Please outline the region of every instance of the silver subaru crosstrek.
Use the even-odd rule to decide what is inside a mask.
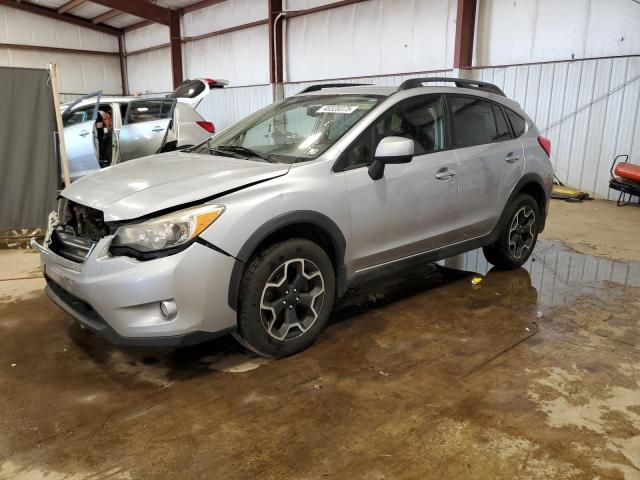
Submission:
[[[435,261],[483,246],[487,259],[500,268],[515,269],[529,258],[547,215],[553,173],[549,157],[550,145],[526,114],[495,85],[459,79],[429,78],[408,80],[398,87],[318,85],[263,109],[190,150],[153,155],[110,167],[77,181],[60,193],[58,212],[52,212],[44,244],[39,246],[47,293],[65,311],[93,331],[117,344],[171,346],[191,344],[232,332],[241,343],[264,356],[283,357],[310,346],[326,323],[336,299],[352,286],[421,261]]]

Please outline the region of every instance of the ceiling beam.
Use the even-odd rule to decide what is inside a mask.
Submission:
[[[144,20],[144,21],[124,27],[123,31],[126,33],[155,24],[154,22],[148,20]]]
[[[149,2],[141,0],[91,0],[95,3],[126,13],[157,23],[168,26],[170,25],[170,10],[153,4]]]
[[[102,14],[91,19],[92,23],[96,24],[101,23],[102,23],[109,20],[122,14],[122,12],[118,10],[110,10]]]
[[[59,7],[57,10],[58,13],[61,14],[65,13],[81,5],[87,1],[85,0],[71,0]]]
[[[287,18],[293,18],[329,10],[346,6],[352,5],[363,2],[369,0],[341,0],[331,3],[324,4],[319,6],[306,9],[302,10],[293,11],[289,11],[285,12]]]
[[[23,1],[19,2],[15,0],[0,0],[0,5],[6,6],[31,13],[62,21],[90,29],[113,35],[117,35],[121,34],[121,30],[116,28],[105,25],[97,25],[86,19],[65,13],[60,15],[57,10],[37,5]]]
[[[16,49],[17,50],[44,51],[57,53],[82,54],[108,56],[115,56],[119,55],[118,52],[101,51],[55,47],[36,45],[15,44],[5,43],[0,43],[0,48]]]
[[[195,3],[184,7],[180,10],[182,15],[199,10],[204,8],[222,3],[227,0],[202,0]]]

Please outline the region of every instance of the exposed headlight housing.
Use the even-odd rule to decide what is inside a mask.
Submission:
[[[111,246],[112,254],[132,254],[146,258],[155,258],[161,254],[171,254],[186,246],[215,221],[225,210],[224,205],[203,205],[178,211],[139,223],[121,226],[117,230]]]

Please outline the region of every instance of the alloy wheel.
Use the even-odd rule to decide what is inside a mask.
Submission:
[[[314,263],[307,259],[297,258],[286,261],[276,268],[270,276],[262,292],[260,306],[260,314],[263,327],[271,337],[281,341],[293,340],[301,336],[311,328],[317,319],[324,300],[324,279],[320,270]]]
[[[508,240],[508,246],[509,252],[514,259],[521,259],[531,249],[535,236],[535,225],[536,223],[535,214],[532,208],[525,205],[516,212],[512,220],[509,231]]]

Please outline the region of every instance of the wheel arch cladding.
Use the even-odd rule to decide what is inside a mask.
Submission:
[[[336,273],[336,290],[339,296],[343,293],[346,283],[346,275],[344,265],[346,242],[343,234],[339,227],[328,216],[312,211],[301,210],[282,214],[270,220],[255,230],[242,246],[236,256],[236,261],[233,267],[230,280],[228,295],[228,303],[231,308],[236,311],[240,284],[245,266],[255,252],[259,251],[271,244],[291,238],[304,238],[317,244],[324,249],[331,260]]]
[[[548,197],[545,191],[543,179],[537,173],[528,173],[521,178],[512,191],[506,203],[505,208],[498,226],[502,226],[507,220],[506,215],[508,208],[516,198],[519,195],[523,193],[530,195],[535,200],[539,210],[541,217],[539,225],[539,232],[543,232],[546,221],[546,206],[548,201]]]

